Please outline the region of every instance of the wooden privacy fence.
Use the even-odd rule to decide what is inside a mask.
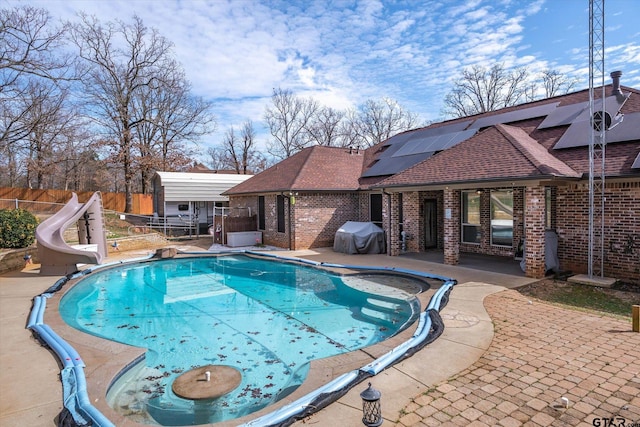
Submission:
[[[17,200],[20,202],[37,202],[43,204],[37,208],[40,211],[49,209],[52,211],[57,211],[58,207],[45,204],[64,204],[70,200],[73,192],[77,193],[79,202],[83,203],[89,200],[94,191],[73,191],[46,189],[39,190],[26,188],[0,187],[0,199],[4,199],[0,204],[0,208],[14,207],[16,206],[5,206],[8,200]],[[132,214],[145,215],[153,215],[153,195],[133,194]],[[119,212],[124,212],[126,204],[125,193],[117,193],[101,192],[104,209]]]

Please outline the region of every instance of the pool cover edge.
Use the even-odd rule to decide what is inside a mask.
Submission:
[[[333,268],[344,268],[358,270],[372,270],[411,274],[415,276],[440,280],[444,282],[432,297],[426,309],[421,313],[417,329],[411,338],[372,362],[358,369],[339,376],[325,385],[293,402],[265,415],[241,425],[239,427],[285,427],[324,408],[344,395],[354,386],[412,355],[439,337],[445,327],[438,313],[447,303],[449,294],[457,280],[413,270],[385,267],[349,265],[325,263],[261,252],[243,250],[230,253],[242,253],[304,264]],[[53,351],[62,363],[61,380],[63,386],[64,408],[60,416],[61,421],[65,418],[65,425],[69,426],[67,415],[71,416],[75,425],[80,426],[91,424],[100,427],[114,427],[113,423],[91,404],[88,396],[84,371],[84,363],[76,350],[44,323],[43,318],[47,300],[54,293],[60,290],[68,281],[88,274],[99,269],[149,260],[151,256],[95,266],[85,270],[70,274],[60,279],[45,292],[34,297],[26,328],[31,330],[38,340]],[[201,254],[213,255],[209,252]]]

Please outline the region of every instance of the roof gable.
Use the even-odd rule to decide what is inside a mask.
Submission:
[[[531,138],[522,130],[516,127],[505,125],[495,125],[464,141],[402,172],[384,180],[377,185],[379,187],[424,184],[438,184],[480,181],[502,179],[517,180],[557,176],[579,178],[579,174],[547,152],[538,142]]]
[[[263,193],[289,191],[356,191],[359,187],[358,180],[362,171],[364,152],[344,148],[321,146],[314,146],[306,148],[227,191],[225,194],[234,195],[254,193]]]
[[[424,128],[407,131],[394,136],[367,150],[373,155],[363,172],[363,178],[376,177],[381,181],[421,163],[442,151],[471,138],[477,131],[501,124],[507,124],[520,127],[529,126],[531,135],[556,135],[550,143],[555,150],[548,150],[557,158],[562,158],[566,155],[561,149],[578,147],[583,151],[588,145],[590,128],[589,121],[589,91],[583,90],[576,92],[504,108],[471,116],[458,118],[432,124]],[[640,92],[632,88],[622,87],[623,95],[612,95],[610,86],[605,88],[608,94],[606,98],[606,109],[621,122],[618,112],[624,114],[624,123],[607,131],[607,143],[627,143],[640,140]],[[613,169],[613,174],[625,174],[624,170]],[[602,102],[595,103],[601,106]]]
[[[545,148],[532,138],[523,130],[519,128],[507,125],[496,125],[497,130],[527,159],[540,174],[545,175],[572,177],[579,177],[580,175],[564,163],[549,153]]]

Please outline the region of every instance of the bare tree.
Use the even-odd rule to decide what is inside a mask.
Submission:
[[[57,163],[54,154],[57,150],[57,144],[66,127],[73,119],[65,110],[66,92],[57,92],[51,84],[41,84],[37,83],[30,85],[24,100],[31,106],[25,113],[23,117],[26,126],[32,130],[24,138],[28,146],[27,182],[30,188],[44,189],[52,181]],[[49,178],[49,182],[45,184],[45,177]]]
[[[257,151],[256,146],[256,133],[251,120],[248,120],[243,123],[239,136],[236,133],[233,126],[228,129],[224,137],[222,144],[223,153],[221,159],[224,166],[235,170],[239,174],[246,174],[266,169],[266,160],[262,154]],[[210,154],[215,156],[215,149]]]
[[[0,148],[7,150],[9,146],[24,140],[33,130],[33,126],[37,124],[33,119],[38,107],[30,102],[33,98],[35,84],[39,87],[50,86],[49,93],[73,78],[71,56],[61,54],[60,48],[64,43],[65,27],[58,28],[52,27],[50,15],[46,10],[29,6],[0,9]]]
[[[354,121],[346,130],[355,133],[349,136],[348,140],[364,147],[372,146],[385,140],[400,132],[414,128],[419,126],[419,119],[417,115],[408,111],[399,105],[397,101],[389,98],[384,98],[380,101],[368,100],[360,106],[357,112],[352,112],[349,116]]]
[[[570,78],[564,74],[561,73],[557,70],[548,69],[543,71],[541,77],[544,90],[544,97],[548,98],[559,95],[568,93],[574,89],[578,82],[578,79]]]
[[[334,146],[348,146],[341,132],[341,125],[346,114],[344,111],[337,110],[330,107],[320,106],[312,117],[307,127],[307,132],[311,141],[317,145]]]
[[[272,155],[281,159],[287,158],[296,152],[304,148],[310,144],[310,139],[307,129],[312,118],[320,106],[318,102],[312,99],[304,99],[296,96],[289,90],[279,88],[273,90],[272,101],[272,106],[266,108],[264,118],[274,139],[267,147],[267,151]]]
[[[100,158],[99,143],[92,138],[82,126],[66,132],[63,140],[58,146],[58,150],[56,154],[57,163],[56,176],[57,180],[52,188],[61,188],[66,190],[87,191],[103,190],[111,188],[114,178],[108,169],[105,161]]]
[[[496,64],[488,69],[477,65],[467,69],[463,70],[461,78],[455,82],[453,87],[444,100],[444,111],[445,116],[463,117],[495,110],[522,103],[526,96],[528,72],[524,67],[509,71],[501,64]]]
[[[191,95],[190,86],[180,66],[174,61],[168,61],[167,67],[162,70],[165,74],[159,77],[157,85],[144,87],[132,100],[135,116],[144,118],[136,127],[136,145],[139,156],[137,160],[141,176],[142,192],[146,194],[151,191],[151,180],[155,171],[181,170],[190,164],[192,152],[183,143],[189,141],[196,142],[199,137],[212,131],[215,127],[215,120],[210,112],[212,103]]]
[[[228,168],[228,162],[224,146],[214,146],[207,149],[208,160],[206,162],[207,166],[213,170],[222,170]]]
[[[110,148],[117,163],[121,165],[124,176],[126,203],[125,212],[131,212],[133,185],[136,174],[133,149],[136,128],[147,119],[144,115],[137,115],[134,106],[134,100],[143,92],[160,87],[164,68],[172,66],[171,48],[172,44],[154,30],[148,29],[136,15],[130,25],[120,21],[102,26],[96,18],[82,14],[80,23],[73,25],[71,33],[72,39],[79,49],[79,56],[86,62],[88,69],[83,79],[85,94],[90,103],[89,107],[91,114],[102,128],[109,141],[114,141]]]
[[[265,118],[274,139],[268,147],[268,152],[277,158],[285,158],[310,145],[320,145],[346,147],[369,147],[387,139],[400,132],[420,126],[418,115],[405,109],[395,100],[383,97],[380,101],[368,100],[357,108],[343,111],[320,105],[316,100],[296,97],[290,90],[277,89],[272,96],[273,107],[267,108]]]

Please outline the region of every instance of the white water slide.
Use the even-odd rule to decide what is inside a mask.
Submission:
[[[107,255],[107,246],[103,215],[102,201],[100,192],[95,192],[86,203],[80,203],[76,193],[72,194],[70,201],[58,212],[38,225],[35,233],[38,247],[38,254],[41,265],[40,275],[65,275],[78,271],[77,264],[100,264]],[[64,238],[65,231],[75,223],[77,227],[79,245],[73,246],[67,244]]]

